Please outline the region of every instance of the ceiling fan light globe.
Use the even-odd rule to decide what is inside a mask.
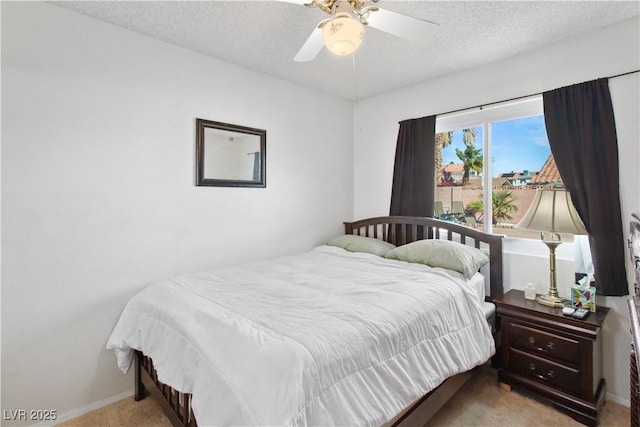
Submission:
[[[351,18],[347,13],[341,16],[337,16],[333,19],[325,24],[322,29],[324,43],[328,50],[337,55],[348,55],[356,51],[362,42],[364,33],[362,24],[358,21]]]

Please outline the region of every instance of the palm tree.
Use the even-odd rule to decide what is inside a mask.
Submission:
[[[470,202],[467,206],[467,210],[471,211],[476,221],[482,221],[483,219],[484,208],[483,201],[483,197],[481,193],[478,200],[474,200]],[[479,212],[480,216],[476,216]]]
[[[518,211],[518,206],[514,204],[515,200],[511,191],[507,190],[492,192],[492,224],[496,225],[501,220],[510,220],[513,218],[510,214]],[[481,216],[475,220],[480,220],[484,211],[483,198],[482,193],[478,200],[474,200],[467,205],[467,209],[473,212],[474,216],[478,213],[481,213]]]
[[[476,130],[472,128],[466,128],[468,129],[463,129],[463,141],[466,146],[474,146],[475,144],[476,134]]]
[[[478,172],[481,172],[483,168],[483,157],[481,153],[483,149],[476,149],[474,145],[468,143],[464,151],[456,148],[456,154],[459,159],[463,162],[464,173],[463,174],[462,185],[465,186],[469,184],[469,180],[470,170],[472,169]]]
[[[444,147],[445,148],[450,145],[452,140],[452,132],[451,131],[447,132],[443,132],[435,134],[435,180],[436,186],[442,182],[443,178],[443,167],[442,160]]]
[[[511,191],[505,190],[492,192],[492,223],[497,224],[499,220],[510,220],[513,218],[510,214],[518,211],[518,206],[514,204],[515,200]]]

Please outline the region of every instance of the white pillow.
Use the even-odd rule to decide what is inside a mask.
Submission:
[[[348,234],[335,237],[331,239],[327,242],[327,245],[339,247],[352,252],[361,252],[368,253],[380,256],[384,256],[388,252],[396,247],[396,246],[383,240],[357,235],[350,235]]]
[[[385,258],[424,264],[433,267],[439,267],[448,269],[459,272],[469,279],[484,265],[489,262],[488,256],[482,251],[473,247],[452,241],[442,240],[420,240],[408,244],[397,247],[386,254]]]

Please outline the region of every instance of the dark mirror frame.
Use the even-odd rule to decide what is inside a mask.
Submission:
[[[266,130],[225,123],[196,118],[196,173],[197,177],[196,186],[235,187],[253,187],[262,188],[266,187]],[[204,162],[205,156],[205,128],[216,129],[251,135],[257,135],[260,139],[260,151],[259,155],[260,167],[258,180],[244,180],[222,179],[205,178],[205,166]]]

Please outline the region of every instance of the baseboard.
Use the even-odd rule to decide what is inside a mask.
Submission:
[[[630,400],[621,397],[610,393],[606,393],[605,398],[605,405],[607,401],[609,401],[628,407],[630,407]]]
[[[93,403],[67,412],[63,414],[59,414],[55,422],[56,424],[68,421],[72,419],[116,402],[131,397],[135,394],[131,391],[126,391],[119,394]],[[51,420],[47,422],[41,422],[33,425],[33,427],[43,427],[51,425]]]

